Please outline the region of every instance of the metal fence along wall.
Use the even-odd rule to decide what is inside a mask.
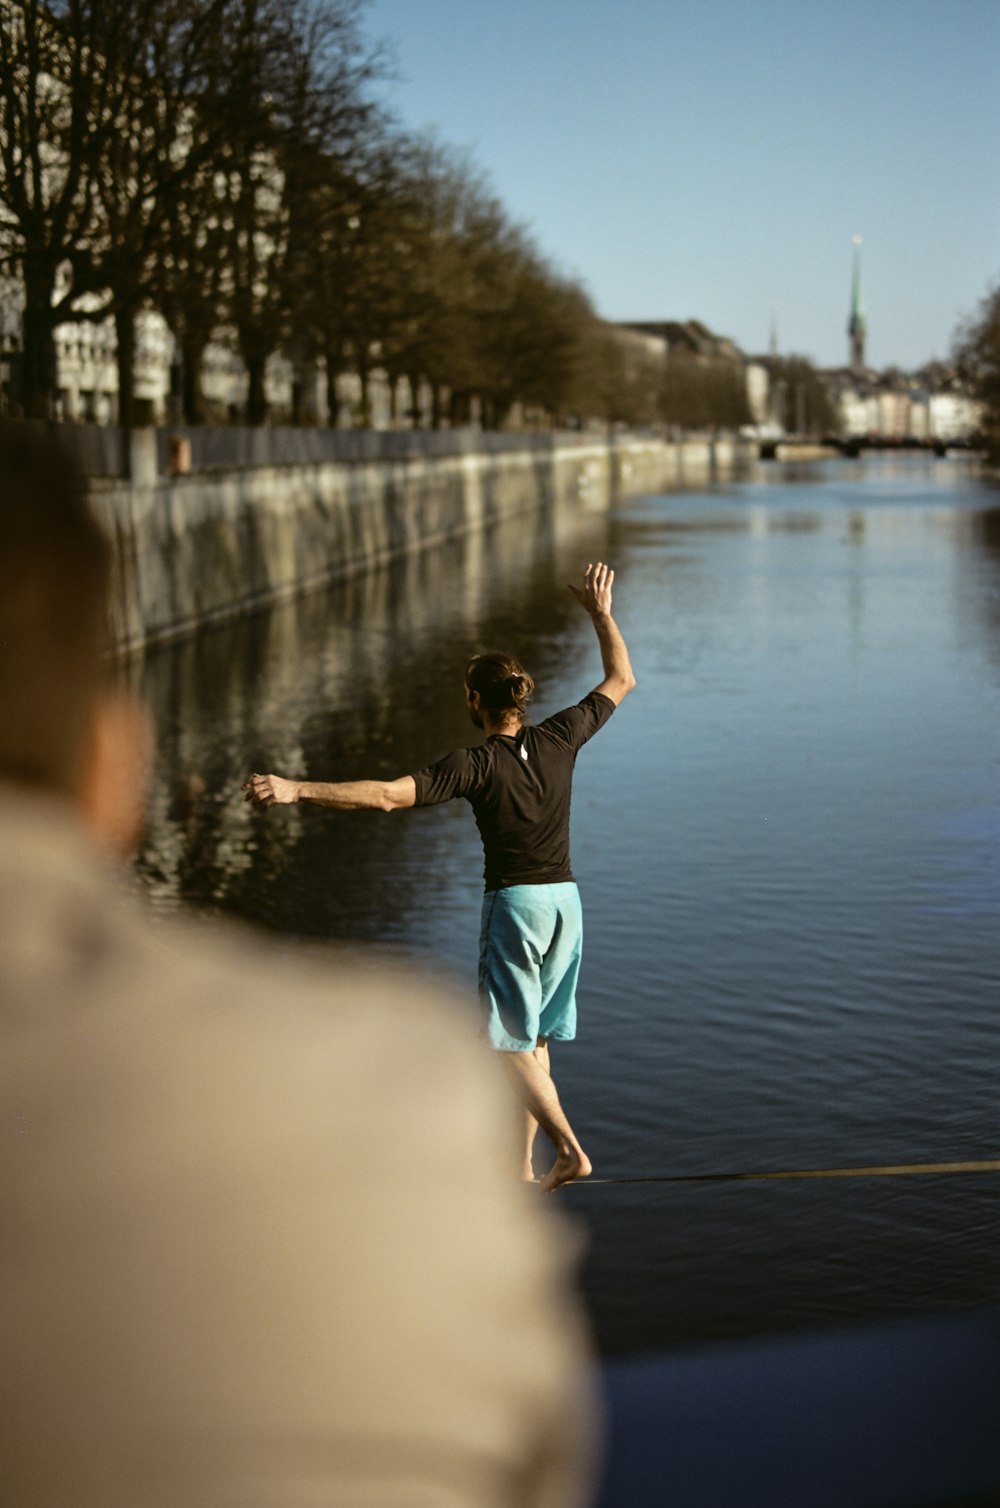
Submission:
[[[467,454],[493,454],[517,451],[550,452],[567,439],[552,432],[489,432],[470,429],[434,431],[416,430],[379,431],[279,426],[257,427],[205,426],[157,431],[160,471],[170,470],[171,441],[184,440],[190,448],[190,469],[196,472],[274,466],[278,467],[343,463],[370,463],[443,458]]]
[[[346,430],[285,426],[180,426],[132,431],[116,426],[53,421],[14,420],[53,434],[74,452],[87,476],[96,479],[132,478],[148,486],[153,466],[157,476],[165,479],[181,471],[195,475],[260,469],[373,464],[446,459],[466,456],[489,457],[519,453],[540,457],[583,445],[608,444],[629,448],[629,442],[662,444],[660,437],[636,433],[611,437],[604,431],[484,431],[471,428],[444,430]],[[144,460],[141,477],[135,471],[136,445],[141,441]],[[178,465],[178,453],[183,452],[183,464]]]
[[[127,476],[129,471],[127,433],[121,427],[79,423],[65,423],[56,421],[17,419],[8,422],[29,427],[38,432],[53,435],[73,452],[86,475],[92,478],[119,478]]]
[[[472,429],[375,431],[283,426],[252,427],[232,426],[179,426],[154,430],[158,475],[167,476],[175,471],[178,441],[186,447],[186,468],[194,473],[337,464],[360,464],[524,452],[545,454],[574,441],[572,434],[549,432],[491,432]],[[56,436],[75,453],[87,477],[115,479],[130,475],[130,432],[118,426],[39,420],[15,420]]]

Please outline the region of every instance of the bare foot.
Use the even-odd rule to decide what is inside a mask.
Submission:
[[[550,1192],[556,1188],[573,1181],[588,1177],[592,1171],[592,1165],[581,1149],[567,1146],[559,1152],[553,1165],[540,1181],[541,1191]]]

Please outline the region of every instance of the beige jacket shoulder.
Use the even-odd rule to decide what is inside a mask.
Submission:
[[[3,796],[0,800],[0,1101],[3,1107],[0,1231],[3,1289],[3,1476],[19,1508],[490,1508],[495,1504],[563,1508],[584,1501],[593,1423],[579,1321],[568,1297],[567,1234],[512,1177],[510,1106],[493,1062],[440,991],[405,974],[370,970],[356,961],[306,967],[243,935],[150,922],[95,863],[60,813]]]

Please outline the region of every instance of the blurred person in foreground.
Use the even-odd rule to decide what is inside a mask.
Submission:
[[[545,1192],[589,1175],[593,1168],[560,1102],[551,1067],[549,1042],[574,1040],[577,1022],[576,991],[582,953],[582,908],[570,861],[570,806],[575,761],[582,746],[601,729],[636,684],[627,647],[612,614],[613,569],[600,562],[586,566],[581,587],[569,587],[593,622],[602,658],[603,680],[579,702],[533,725],[526,711],[535,683],[515,656],[494,652],[473,656],[465,672],[465,697],[472,724],[487,735],[482,744],[452,752],[420,771],[389,781],[305,782],[270,774],[253,774],[243,787],[247,799],[262,807],[303,801],[338,810],[362,809],[389,812],[465,798],[471,804],[483,844],[485,892],[481,910],[479,985],[484,1034],[499,1055],[525,1106],[525,1128],[520,1145],[520,1178],[534,1182],[533,1148],[539,1126],[553,1145],[554,1162],[538,1183]]]
[[[0,1475],[16,1508],[509,1508],[566,1508],[586,1501],[593,1422],[582,1332],[567,1292],[566,1235],[507,1176],[510,1107],[486,1054],[437,988],[354,962],[302,965],[246,933],[148,921],[114,872],[141,830],[147,730],[143,714],[109,685],[104,654],[110,556],[75,469],[50,442],[12,425],[0,429],[0,1092],[3,1108],[0,1226],[3,1290]]]

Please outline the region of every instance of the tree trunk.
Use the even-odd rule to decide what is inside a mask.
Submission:
[[[424,429],[424,416],[421,406],[421,380],[418,374],[411,373],[408,378],[410,393],[411,421],[413,429]]]
[[[295,360],[292,390],[292,422],[297,425],[314,427],[318,423],[317,400],[317,371],[315,359],[303,357]]]
[[[117,343],[116,358],[118,378],[118,424],[127,431],[132,427],[134,418],[134,404],[133,400],[135,357],[135,316],[131,305],[117,311],[115,317],[116,339]]]
[[[248,375],[247,420],[251,426],[261,426],[266,422],[268,407],[265,395],[264,381],[265,377],[266,358],[256,353],[249,357],[245,357]]]
[[[451,392],[449,408],[449,419],[452,427],[466,427],[471,421],[471,394],[466,390],[459,390]]]
[[[200,377],[204,343],[200,337],[186,336],[181,345],[181,363],[182,367],[181,382],[182,410],[185,423],[192,426],[202,424],[204,415],[203,402]]]
[[[335,428],[339,426],[339,397],[337,389],[337,384],[339,373],[336,360],[328,351],[325,358],[326,374],[326,388],[327,422],[329,426]]]
[[[20,363],[18,389],[14,396],[20,411],[28,418],[50,418],[57,382],[57,373],[52,305],[56,274],[46,267],[36,268],[27,260],[24,268],[25,284],[25,306],[23,316],[23,351]]]
[[[358,361],[357,366],[357,372],[360,384],[360,407],[361,427],[365,429],[371,428],[371,415],[369,385],[370,379],[370,370],[367,362]]]

